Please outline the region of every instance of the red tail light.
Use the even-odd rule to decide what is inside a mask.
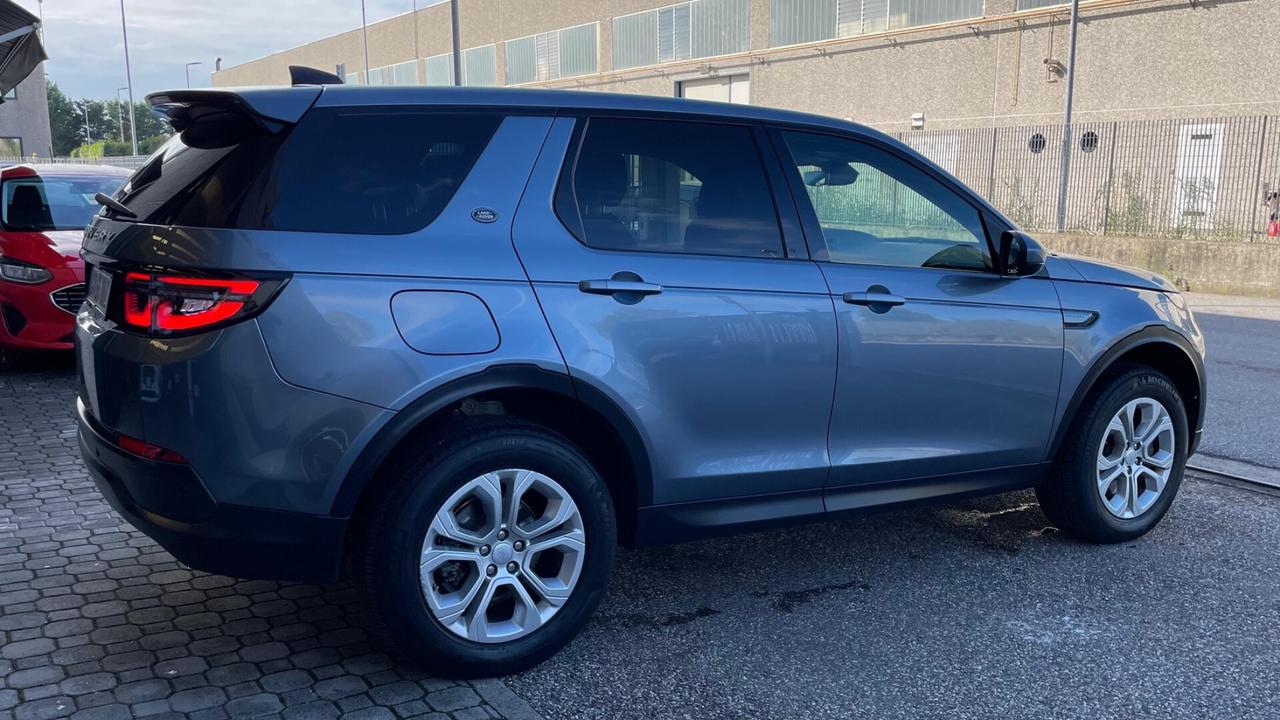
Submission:
[[[163,335],[210,329],[243,319],[262,307],[279,286],[279,280],[225,279],[136,272],[129,272],[124,275],[123,302],[123,318],[126,325],[152,334]]]
[[[150,444],[132,437],[120,434],[117,439],[119,446],[128,452],[148,459],[179,463],[187,463],[185,457],[174,451]]]

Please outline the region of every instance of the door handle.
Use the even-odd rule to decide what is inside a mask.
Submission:
[[[882,288],[874,288],[864,292],[845,292],[842,300],[847,304],[871,307],[874,311],[877,307],[882,307],[886,310],[890,307],[903,305],[907,300],[901,296],[895,295]]]
[[[605,295],[627,294],[639,296],[647,296],[660,294],[663,290],[661,285],[640,281],[616,279],[609,279],[605,280],[582,280],[577,284],[580,291],[588,294]]]

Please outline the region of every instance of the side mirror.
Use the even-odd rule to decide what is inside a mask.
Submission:
[[[998,265],[1000,273],[1007,277],[1021,277],[1037,274],[1045,265],[1045,250],[1031,237],[1022,231],[1010,230],[1003,233],[1000,239]]]

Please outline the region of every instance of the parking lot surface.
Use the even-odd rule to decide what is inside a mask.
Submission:
[[[69,717],[80,720],[144,717],[213,720],[230,717],[343,718],[417,717],[464,720],[527,715],[529,710],[497,681],[466,683],[432,678],[398,666],[369,642],[370,617],[352,587],[245,581],[190,571],[116,515],[101,497],[80,462],[73,417],[74,375],[69,359],[53,356],[30,360],[33,365],[56,365],[50,370],[23,368],[0,371],[0,720],[33,720]]]
[[[647,718],[830,717],[837,718],[1032,717],[1280,718],[1280,495],[1190,477],[1166,521],[1143,541],[1110,547],[1081,546],[1056,534],[1027,493],[664,548],[621,551],[611,592],[583,635],[548,664],[504,681],[455,682],[428,677],[396,664],[369,641],[369,616],[351,588],[233,580],[185,569],[108,509],[79,462],[72,416],[74,376],[68,361],[46,359],[36,366],[0,372],[0,720],[45,718],[222,717]]]

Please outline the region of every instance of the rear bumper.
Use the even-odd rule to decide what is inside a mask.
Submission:
[[[84,404],[77,400],[80,445],[86,466],[100,491],[114,509],[139,530],[151,537],[181,562],[197,570],[242,578],[330,582],[338,579],[347,520],[343,519],[237,506],[216,502],[189,465],[149,460],[123,451],[107,437],[85,410]]]

